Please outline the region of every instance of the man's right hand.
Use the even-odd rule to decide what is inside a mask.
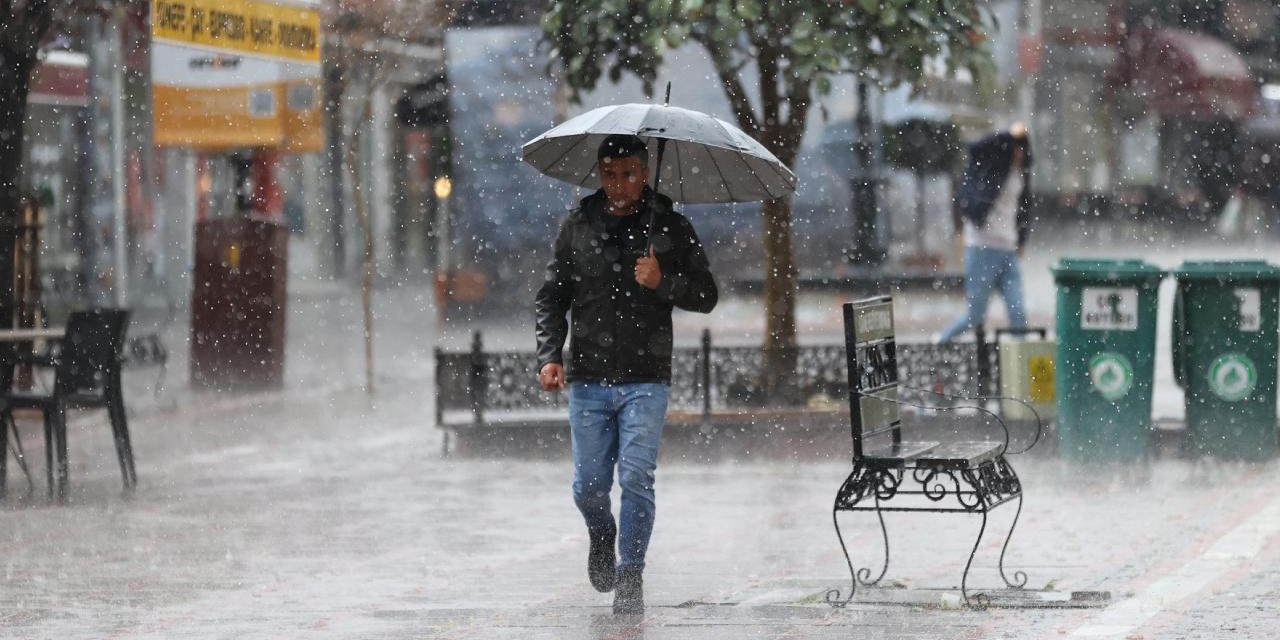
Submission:
[[[545,391],[558,391],[564,388],[565,384],[564,368],[560,363],[546,363],[541,369],[538,375],[540,384]]]

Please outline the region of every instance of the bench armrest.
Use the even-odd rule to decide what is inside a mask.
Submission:
[[[1005,450],[1007,450],[1010,436],[1007,424],[994,412],[984,408],[980,404],[992,400],[1007,400],[1019,403],[1027,407],[1035,417],[1036,425],[1036,433],[1031,443],[1021,450],[1014,451],[1002,451],[1002,454],[1007,453],[1014,455],[1026,453],[1035,446],[1043,437],[1045,426],[1044,421],[1039,414],[1031,404],[1021,399],[1003,396],[962,396],[924,389],[917,389],[899,384],[900,389],[941,397],[948,400],[978,403],[973,405],[966,405],[951,407],[930,406],[921,408],[936,410],[951,410],[965,408],[976,409],[992,416],[1004,431]],[[899,403],[908,406],[919,406],[908,403]]]

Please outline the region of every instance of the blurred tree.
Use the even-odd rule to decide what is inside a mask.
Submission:
[[[132,3],[141,4],[142,0],[0,0],[0,327],[9,327],[13,317],[13,254],[15,238],[15,221],[18,215],[24,145],[24,129],[32,74],[43,55],[42,49],[55,34],[79,33],[84,29],[84,17],[91,15],[108,16],[113,7]]]
[[[925,76],[927,61],[940,61],[949,74],[964,68],[980,81],[990,77],[993,66],[987,47],[980,0],[849,0],[825,2],[766,0],[559,0],[543,16],[544,39],[549,45],[552,64],[558,64],[576,102],[606,74],[614,83],[626,72],[638,76],[651,96],[664,51],[692,41],[702,45],[711,60],[739,127],[758,140],[786,164],[794,164],[815,93],[828,94],[834,74],[855,72],[860,82],[875,82],[886,88],[905,82],[914,85]],[[790,199],[780,199],[763,203],[766,335],[764,341],[766,391],[774,401],[795,401],[793,377],[797,360],[795,315],[796,269],[792,252]],[[759,95],[749,95],[744,77],[754,73]]]
[[[362,237],[362,271],[361,286],[364,327],[365,387],[367,393],[374,395],[374,334],[372,302],[375,267],[375,238],[367,203],[369,198],[365,169],[375,158],[369,158],[364,139],[375,100],[404,64],[417,64],[404,52],[415,47],[439,47],[455,2],[440,0],[330,0],[324,7],[325,49],[323,54],[326,71],[328,102],[330,164],[337,193],[341,194],[343,163],[352,185],[351,199]],[[335,260],[340,264],[345,258],[340,227],[334,239],[338,244]],[[334,210],[335,219],[340,220],[344,211]]]
[[[53,22],[54,3],[40,0],[0,0],[0,328],[11,327],[13,312],[13,260],[15,224],[19,214],[24,130],[31,75],[39,59],[40,45]]]
[[[961,142],[958,129],[954,123],[918,118],[914,118],[896,124],[886,126],[883,133],[885,158],[892,166],[912,172],[915,180],[916,218],[917,228],[913,231],[916,258],[924,256],[925,248],[927,213],[925,209],[925,176],[953,173],[961,159]]]

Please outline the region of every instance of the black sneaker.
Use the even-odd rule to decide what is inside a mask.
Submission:
[[[615,615],[638,615],[644,613],[642,570],[637,568],[624,568],[617,571],[615,596],[612,609]]]
[[[598,533],[589,531],[590,546],[587,566],[589,579],[593,587],[600,592],[607,592],[614,589],[616,578],[616,560],[615,549],[616,527]]]

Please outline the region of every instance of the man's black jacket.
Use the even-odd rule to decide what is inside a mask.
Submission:
[[[545,281],[535,297],[538,370],[548,363],[560,363],[569,327],[565,313],[572,311],[572,356],[566,372],[568,381],[669,382],[671,375],[672,334],[671,313],[673,307],[707,314],[717,304],[718,292],[703,248],[689,220],[673,210],[670,198],[646,190],[643,206],[625,226],[633,232],[609,235],[605,195],[601,190],[587,197],[562,222],[554,244],[554,256],[547,266]],[[636,282],[634,274],[636,260],[647,253],[645,234],[652,210],[654,217],[652,242],[662,272],[658,289],[650,290]]]

